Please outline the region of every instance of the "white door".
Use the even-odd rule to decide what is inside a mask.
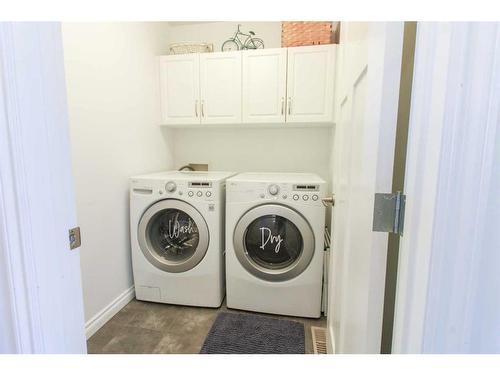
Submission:
[[[336,45],[324,45],[320,46],[296,47],[288,48],[287,104],[287,109],[286,122],[333,122],[334,90],[335,62],[335,57]]]
[[[287,52],[287,48],[276,48],[278,49],[248,50],[243,53],[242,63],[243,71],[242,77],[243,123],[283,123],[285,119],[286,77]]]
[[[61,30],[58,23],[32,23],[0,23],[0,278],[0,353],[86,353],[86,348],[80,268],[79,249],[70,250],[68,230],[76,225],[76,214],[71,162]]]
[[[388,234],[371,231],[375,192],[391,192],[402,51],[403,23],[348,23],[341,24],[341,33],[338,77],[342,80],[337,86],[337,105],[338,117],[335,138],[335,145],[333,190],[336,198],[332,219],[332,244],[330,270],[328,332],[330,345],[338,353],[380,353]]]
[[[160,57],[160,72],[162,111],[162,120],[163,124],[199,124],[201,119],[200,106],[199,56],[198,54],[180,55],[164,56]]]
[[[202,123],[210,124],[241,123],[241,51],[235,52],[225,52],[200,54],[201,99],[201,111]]]

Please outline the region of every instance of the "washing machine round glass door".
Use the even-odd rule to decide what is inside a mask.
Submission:
[[[150,263],[161,270],[169,272],[183,272],[194,268],[203,258],[208,250],[209,240],[209,234],[208,227],[203,217],[197,209],[185,202],[173,199],[166,199],[158,202],[149,207],[141,217],[138,227],[138,239],[141,250]]]
[[[240,219],[235,228],[233,240],[236,255],[239,261],[245,269],[255,276],[270,281],[282,281],[292,279],[304,271],[309,264],[314,254],[315,243],[313,230],[303,216],[293,209],[284,206],[273,204],[265,204],[254,208],[246,212]]]

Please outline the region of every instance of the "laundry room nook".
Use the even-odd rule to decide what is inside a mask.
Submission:
[[[84,238],[81,259],[88,353],[142,353],[255,352],[312,353],[324,347],[327,309],[328,240],[331,211],[335,121],[334,113],[339,22],[162,22],[150,23],[62,24],[71,139],[79,222]],[[269,348],[258,348],[257,342],[243,342],[235,329],[243,324],[251,331],[262,325],[277,338],[288,330],[294,334],[283,342],[269,341]],[[297,28],[316,30],[308,40]],[[239,46],[241,37],[244,43],[263,43],[257,47]],[[314,348],[312,329],[322,338]],[[214,339],[223,332],[225,345]]]
[[[62,23],[61,30],[78,229],[72,234],[79,246],[87,353],[228,353],[251,354],[277,353],[390,352],[394,308],[388,301],[394,297],[395,269],[387,266],[387,237],[372,225],[375,190],[391,191],[392,175],[377,167],[394,163],[395,136],[402,75],[403,36],[413,31],[402,23],[357,23],[332,21],[236,22],[162,22]]]

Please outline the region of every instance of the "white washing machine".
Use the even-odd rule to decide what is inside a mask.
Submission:
[[[233,173],[223,172],[186,172],[173,171],[161,173],[131,177],[130,189],[131,249],[136,298],[140,300],[174,304],[215,307],[220,306],[225,295],[224,280],[224,230],[225,180]]]
[[[231,308],[287,315],[307,317],[319,317],[321,313],[325,211],[322,201],[326,194],[326,182],[315,174],[265,173],[242,173],[227,180],[226,203],[226,284],[227,306]]]

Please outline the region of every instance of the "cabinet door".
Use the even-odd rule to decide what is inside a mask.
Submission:
[[[160,72],[161,92],[162,114],[162,122],[165,124],[193,124],[200,123],[200,98],[199,65],[199,54],[187,54],[181,55],[164,56],[160,57]]]
[[[273,123],[285,121],[286,74],[287,48],[279,48],[277,49],[251,50],[243,52],[242,62],[243,70],[242,80],[243,120],[244,123]]]
[[[213,124],[241,123],[241,51],[233,52],[206,53],[200,54],[201,99],[201,123]]]
[[[335,45],[320,45],[318,46],[298,47],[288,48],[287,104],[287,111],[286,122],[333,122],[334,83],[335,61]]]

